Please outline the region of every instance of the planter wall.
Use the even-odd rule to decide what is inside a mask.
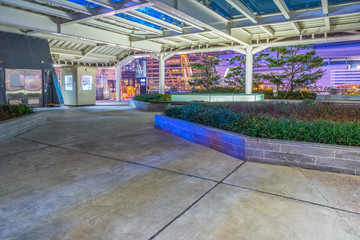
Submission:
[[[354,95],[317,95],[316,100],[322,100],[339,101],[360,101],[360,96]]]
[[[35,113],[19,117],[0,122],[0,141],[3,141],[10,138],[21,134],[25,132],[33,129],[46,123],[46,117],[45,113],[41,112],[36,112],[38,113]]]
[[[169,105],[169,103],[167,102],[146,102],[134,100],[130,99],[132,100],[129,100],[129,107],[130,107],[145,111],[157,112],[161,112],[165,110]]]
[[[290,141],[251,137],[227,131],[185,121],[160,115],[155,115],[155,127],[162,130],[214,149],[243,160],[281,165],[291,166],[342,173],[360,175],[360,148],[335,145]]]
[[[264,94],[172,94],[171,97],[171,101],[186,102],[202,101],[209,102],[248,102],[263,101],[264,99]]]

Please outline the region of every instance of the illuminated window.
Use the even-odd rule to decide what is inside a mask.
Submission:
[[[71,75],[67,75],[63,76],[65,77],[65,91],[73,91],[73,76]]]
[[[81,82],[82,90],[85,91],[92,91],[92,76],[88,75],[83,75],[82,78]]]

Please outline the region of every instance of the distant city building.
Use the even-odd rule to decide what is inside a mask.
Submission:
[[[359,86],[360,84],[360,66],[359,68],[353,69],[332,70],[331,71],[330,85],[336,87],[343,87],[350,88],[354,86]]]
[[[96,100],[107,100],[112,99],[116,96],[112,93],[116,91],[116,80],[115,71],[109,71],[109,69],[98,69],[96,72]]]
[[[360,42],[331,43],[314,45],[318,56],[324,57],[324,65],[322,68],[326,70],[325,75],[316,84],[322,88],[330,87],[347,88],[351,88],[354,86],[360,86]],[[190,64],[194,62],[200,62],[203,57],[210,56],[214,56],[221,60],[216,68],[219,75],[224,79],[229,64],[228,60],[239,53],[231,51],[221,51],[223,52],[193,53],[176,55],[170,58],[166,61],[165,78],[165,92],[184,92],[189,91],[189,86],[187,82],[191,77],[194,72]],[[122,68],[122,86],[121,88],[123,101],[141,93],[139,77],[146,77],[146,92],[158,92],[159,82],[159,65],[157,60],[152,58],[148,57],[146,63],[134,61]],[[110,97],[114,98],[116,89],[115,73],[115,69],[98,69],[96,76],[97,82],[101,88],[107,87],[112,94]],[[274,68],[270,69],[266,66],[262,66],[254,69],[254,72],[264,73],[269,72],[281,72],[281,69]],[[272,84],[265,81],[263,87],[272,86]],[[100,97],[104,90],[98,90],[99,99],[105,99]],[[221,85],[226,86],[223,80]],[[276,53],[274,53],[273,57],[276,57]]]
[[[350,88],[355,85],[360,85],[360,41],[355,42],[318,44],[314,46],[318,56],[324,57],[324,66],[321,68],[326,70],[324,76],[317,82],[317,86],[322,88],[331,87],[341,87]],[[221,77],[224,78],[226,70],[228,67],[228,61],[222,60],[217,67],[217,70]],[[270,68],[266,67],[262,67],[254,68],[254,72],[260,73],[275,72],[281,72],[282,70],[278,68]],[[219,59],[230,59],[239,53],[230,53],[232,54],[220,55]],[[273,85],[265,80],[264,87]],[[272,53],[275,58],[277,53]]]
[[[196,62],[200,62],[204,58],[208,56],[213,56],[217,57],[221,54],[229,54],[229,51],[224,51],[222,52],[194,53],[176,55],[170,58],[166,61],[165,74],[165,92],[184,92],[189,91],[190,88],[188,84],[188,80],[190,80],[192,74],[197,70],[192,69],[190,64]],[[151,58],[147,58],[147,90],[150,92],[157,92],[159,85],[159,65],[158,60]]]
[[[146,71],[146,67],[140,70],[138,65],[135,60],[122,68],[121,77],[121,92],[122,100],[127,100],[136,95],[140,95],[140,78],[144,73]],[[96,74],[97,100],[108,99],[115,99],[116,89],[116,70],[113,68],[103,68],[97,70]],[[107,96],[106,93],[111,92],[111,95]]]
[[[121,79],[121,83],[122,83],[121,87],[122,95],[122,100],[127,100],[131,98],[133,96],[138,95],[140,94],[139,83],[137,82],[136,75],[136,68],[134,62],[131,63],[122,68]]]

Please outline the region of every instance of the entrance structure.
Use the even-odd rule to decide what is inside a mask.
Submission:
[[[13,104],[22,104],[34,107],[40,107],[57,104],[62,104],[63,102],[57,77],[50,54],[47,40],[9,33],[0,32],[0,104],[8,103]]]
[[[211,0],[207,1],[185,0],[91,0],[38,0],[30,2],[23,0],[0,0],[0,31],[19,33],[48,39],[53,59],[56,64],[110,67],[114,65],[117,69],[117,100],[120,100],[120,68],[135,58],[147,56],[151,56],[159,60],[159,92],[164,94],[165,61],[173,55],[194,52],[233,50],[246,55],[246,94],[252,94],[252,60],[254,54],[269,47],[317,43],[360,40],[360,2],[352,0],[301,0],[297,1],[281,0],[262,0],[258,1],[236,0]]]

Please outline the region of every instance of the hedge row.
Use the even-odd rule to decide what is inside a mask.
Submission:
[[[206,105],[213,106],[220,108],[230,109],[235,113],[259,114],[266,115],[272,118],[293,118],[300,120],[312,121],[316,119],[328,120],[338,122],[345,122],[347,121],[360,122],[360,106],[354,105],[339,105],[331,103],[324,103],[306,99],[300,102],[295,102],[291,101],[285,102],[281,101],[261,102],[234,102],[212,103],[206,103]]]
[[[146,102],[150,102],[155,101],[153,102],[162,101],[170,101],[171,99],[171,95],[167,94],[151,93],[152,94],[148,94],[138,95],[133,98],[134,100]]]
[[[27,106],[23,105],[17,105],[3,104],[5,105],[0,105],[0,121],[2,121],[13,118],[18,117],[29,114],[33,113],[33,110]]]
[[[266,100],[267,99],[288,99],[295,100],[310,99],[315,100],[317,95],[316,93],[303,91],[302,92],[298,91],[289,92],[287,93],[284,91],[280,91],[279,90],[277,98],[273,96],[273,91],[271,90],[257,90],[253,92],[256,93],[263,93]],[[244,93],[244,89],[243,89],[239,87],[223,87],[217,86],[215,87],[211,87],[211,88],[207,90],[203,89],[193,89],[192,88],[191,93]]]
[[[256,137],[287,140],[311,142],[352,146],[360,146],[360,123],[347,121],[348,122],[337,122],[322,120],[305,121],[301,120],[281,118],[272,118],[265,115],[240,113],[235,113],[228,109],[222,109],[215,106],[208,106],[201,104],[192,104],[187,106],[169,108],[163,113],[167,116],[189,121],[206,125],[250,136]]]

